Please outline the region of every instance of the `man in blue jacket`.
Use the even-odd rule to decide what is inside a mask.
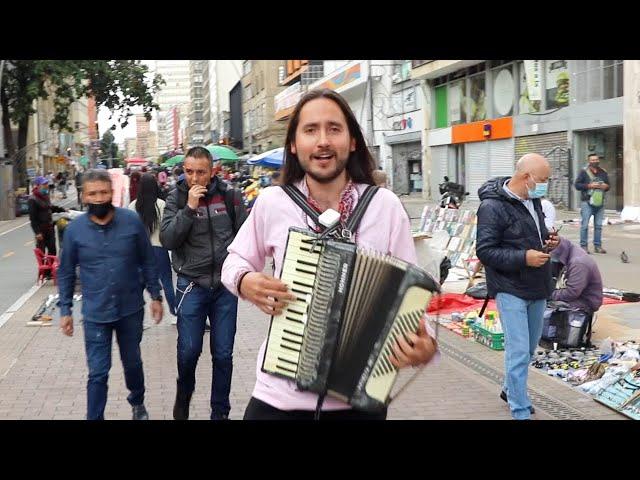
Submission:
[[[610,187],[608,174],[604,169],[600,168],[600,160],[598,154],[588,154],[588,168],[581,170],[575,182],[575,188],[581,192],[581,219],[580,244],[584,251],[589,253],[588,246],[588,227],[591,216],[594,216],[594,252],[602,254],[606,254],[606,250],[602,247],[602,225],[604,218],[604,211],[605,193]]]
[[[508,401],[513,419],[529,419],[534,410],[527,393],[528,364],[541,337],[546,301],[552,294],[550,258],[549,251],[557,246],[558,238],[554,231],[549,233],[545,225],[540,199],[547,191],[551,168],[547,160],[538,154],[526,154],[518,160],[513,177],[500,177],[489,180],[478,191],[481,204],[477,213],[477,254],[486,271],[488,294],[495,297],[505,337],[505,378],[501,398]]]
[[[163,311],[159,279],[153,250],[144,226],[135,211],[112,206],[112,186],[110,174],[103,170],[90,170],[84,173],[82,198],[89,211],[71,222],[65,230],[61,264],[58,275],[59,289],[60,322],[62,333],[73,336],[72,304],[76,278],[76,266],[80,267],[83,302],[82,308],[85,345],[89,373],[87,387],[87,420],[103,420],[107,400],[108,376],[111,365],[112,337],[115,330],[122,361],[126,385],[131,392],[127,399],[132,407],[134,420],[148,420],[148,415],[144,405],[144,378],[140,347],[143,329],[144,306],[143,291],[145,285],[152,298],[151,308],[155,323],[161,322]]]

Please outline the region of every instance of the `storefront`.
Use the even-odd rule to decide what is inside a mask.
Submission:
[[[469,199],[477,199],[477,186],[496,172],[507,175],[512,174],[515,161],[526,153],[538,153],[548,158],[553,169],[549,188],[549,199],[559,207],[577,209],[580,205],[580,196],[574,185],[575,179],[586,163],[587,154],[593,151],[602,157],[602,165],[609,173],[611,188],[606,204],[606,208],[619,210],[624,207],[623,192],[623,62],[619,60],[492,60],[469,65],[468,61],[435,61],[417,66],[414,78],[425,80],[430,88],[432,129],[425,132],[424,138],[430,150],[429,182],[433,199],[438,197],[437,185],[445,174],[466,186],[470,194]],[[498,141],[492,134],[488,142],[482,142],[483,138],[456,141],[452,132],[457,128],[484,124],[488,119],[503,120],[508,118],[512,123],[512,134],[499,140],[494,150],[489,145]],[[508,163],[503,155],[510,149],[512,154]]]
[[[430,132],[429,139],[429,145],[431,149],[431,189],[434,200],[439,197],[438,184],[442,182],[445,175],[452,181],[464,185],[469,194],[468,200],[478,200],[478,190],[488,179],[498,176],[509,175],[513,174],[514,143],[511,116],[499,119],[476,122],[469,124],[456,125],[450,128]]]
[[[620,210],[624,207],[623,198],[623,127],[611,127],[611,128],[574,131],[574,141],[578,171],[586,166],[588,155],[595,154],[600,157],[600,167],[607,171],[609,178],[610,188],[605,199],[605,209]]]
[[[422,192],[423,188],[422,157],[421,141],[416,141],[412,142],[391,144],[393,170],[392,175],[394,192],[398,194]]]

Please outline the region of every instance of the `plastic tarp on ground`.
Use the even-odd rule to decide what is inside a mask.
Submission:
[[[463,294],[449,293],[445,293],[439,296],[434,296],[427,309],[427,313],[432,314],[449,314],[454,312],[467,313],[475,310],[479,312],[484,302],[484,299],[476,299],[470,296]],[[603,305],[626,303],[625,301],[604,297],[603,301]],[[495,300],[491,299],[488,303],[487,310],[497,310]]]

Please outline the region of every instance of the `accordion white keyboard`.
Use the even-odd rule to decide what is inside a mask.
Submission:
[[[263,366],[264,370],[280,374],[295,379],[301,350],[303,334],[308,314],[308,310],[321,251],[321,244],[316,245],[315,249],[311,253],[311,244],[305,235],[299,232],[290,231],[286,254],[281,274],[281,279],[297,297],[296,301],[290,302],[280,315],[273,317],[271,324],[268,343]]]

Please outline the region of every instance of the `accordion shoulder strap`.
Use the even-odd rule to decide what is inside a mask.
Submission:
[[[370,185],[364,191],[355,208],[348,220],[346,225],[346,229],[352,232],[356,231],[363,216],[369,204],[373,197],[378,191],[379,187]]]
[[[378,190],[377,186],[369,185],[363,193],[349,219],[345,227],[350,232],[354,232],[357,228],[372,198]],[[312,218],[315,224],[323,231],[326,229],[319,221],[319,213],[309,205],[303,193],[296,187],[292,185],[280,185],[285,192],[308,216]]]
[[[284,191],[308,216],[312,218],[314,222],[321,230],[325,230],[325,228],[319,221],[319,213],[309,205],[303,193],[296,187],[292,185],[281,185],[281,187]]]

